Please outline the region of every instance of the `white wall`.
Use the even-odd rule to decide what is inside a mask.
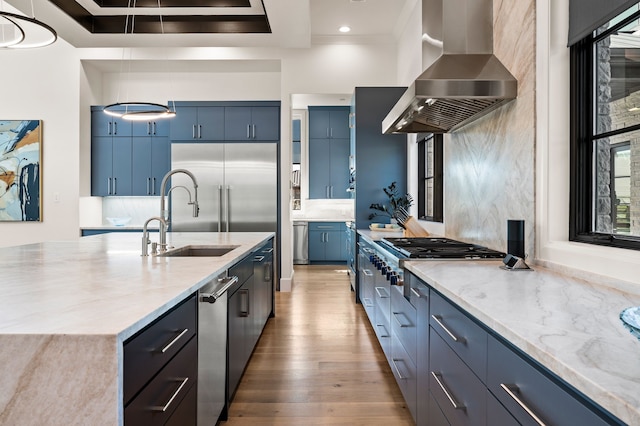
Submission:
[[[42,221],[38,223],[28,222],[0,222],[0,247],[59,239],[72,239],[78,236],[79,138],[79,68],[75,49],[60,39],[54,45],[44,48],[25,50],[5,50],[1,52],[0,80],[2,84],[2,96],[0,104],[0,119],[19,120],[38,119],[43,121],[42,208]],[[56,194],[59,201],[53,201]]]
[[[575,268],[582,276],[591,277],[596,274],[608,279],[640,283],[638,268],[640,264],[640,252],[578,243],[568,242],[569,211],[569,51],[567,47],[568,15],[568,0],[545,0],[536,2],[537,14],[537,63],[536,78],[537,90],[536,171],[537,259],[564,268]]]

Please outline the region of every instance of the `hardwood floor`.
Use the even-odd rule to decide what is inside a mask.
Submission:
[[[338,265],[320,266],[295,265],[295,282],[292,293],[276,293],[276,317],[270,319],[249,363],[230,408],[228,421],[220,424],[229,425],[414,425],[411,416],[362,307],[354,303],[354,295],[350,290],[346,267]]]

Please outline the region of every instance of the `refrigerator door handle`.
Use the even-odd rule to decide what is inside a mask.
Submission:
[[[218,232],[221,232],[222,226],[222,215],[223,211],[222,200],[222,185],[218,185],[218,203],[219,207],[218,222]]]
[[[230,185],[227,185],[226,190],[226,204],[225,208],[226,212],[226,232],[229,232],[230,230]]]

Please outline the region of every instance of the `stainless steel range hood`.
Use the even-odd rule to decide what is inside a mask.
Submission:
[[[397,102],[382,123],[382,133],[416,133],[420,132],[443,133],[453,131],[469,123],[511,100],[517,97],[517,81],[501,62],[493,55],[493,9],[492,0],[423,0],[423,20],[435,1],[440,1],[442,9],[442,55],[421,74]],[[423,34],[428,30],[423,23]],[[433,38],[423,35],[423,39]]]

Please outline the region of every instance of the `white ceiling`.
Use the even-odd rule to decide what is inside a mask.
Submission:
[[[242,13],[262,13],[262,3],[267,13],[272,34],[92,34],[47,0],[5,0],[11,5],[31,17],[31,1],[34,5],[35,17],[53,27],[64,40],[77,47],[115,47],[128,46],[151,47],[267,47],[298,48],[307,47],[315,40],[338,43],[370,38],[376,40],[393,37],[400,26],[403,8],[409,3],[415,3],[416,0],[251,0],[251,8],[246,8]],[[92,0],[77,0],[81,5],[95,14],[102,13]],[[216,8],[215,14],[238,13],[238,8]],[[338,33],[338,28],[343,25],[349,25],[353,30],[347,34]],[[172,7],[171,12],[179,14],[185,12]],[[120,14],[127,14],[127,9],[119,8]],[[144,13],[153,14],[148,8]],[[154,13],[160,13],[162,9],[157,9]]]

